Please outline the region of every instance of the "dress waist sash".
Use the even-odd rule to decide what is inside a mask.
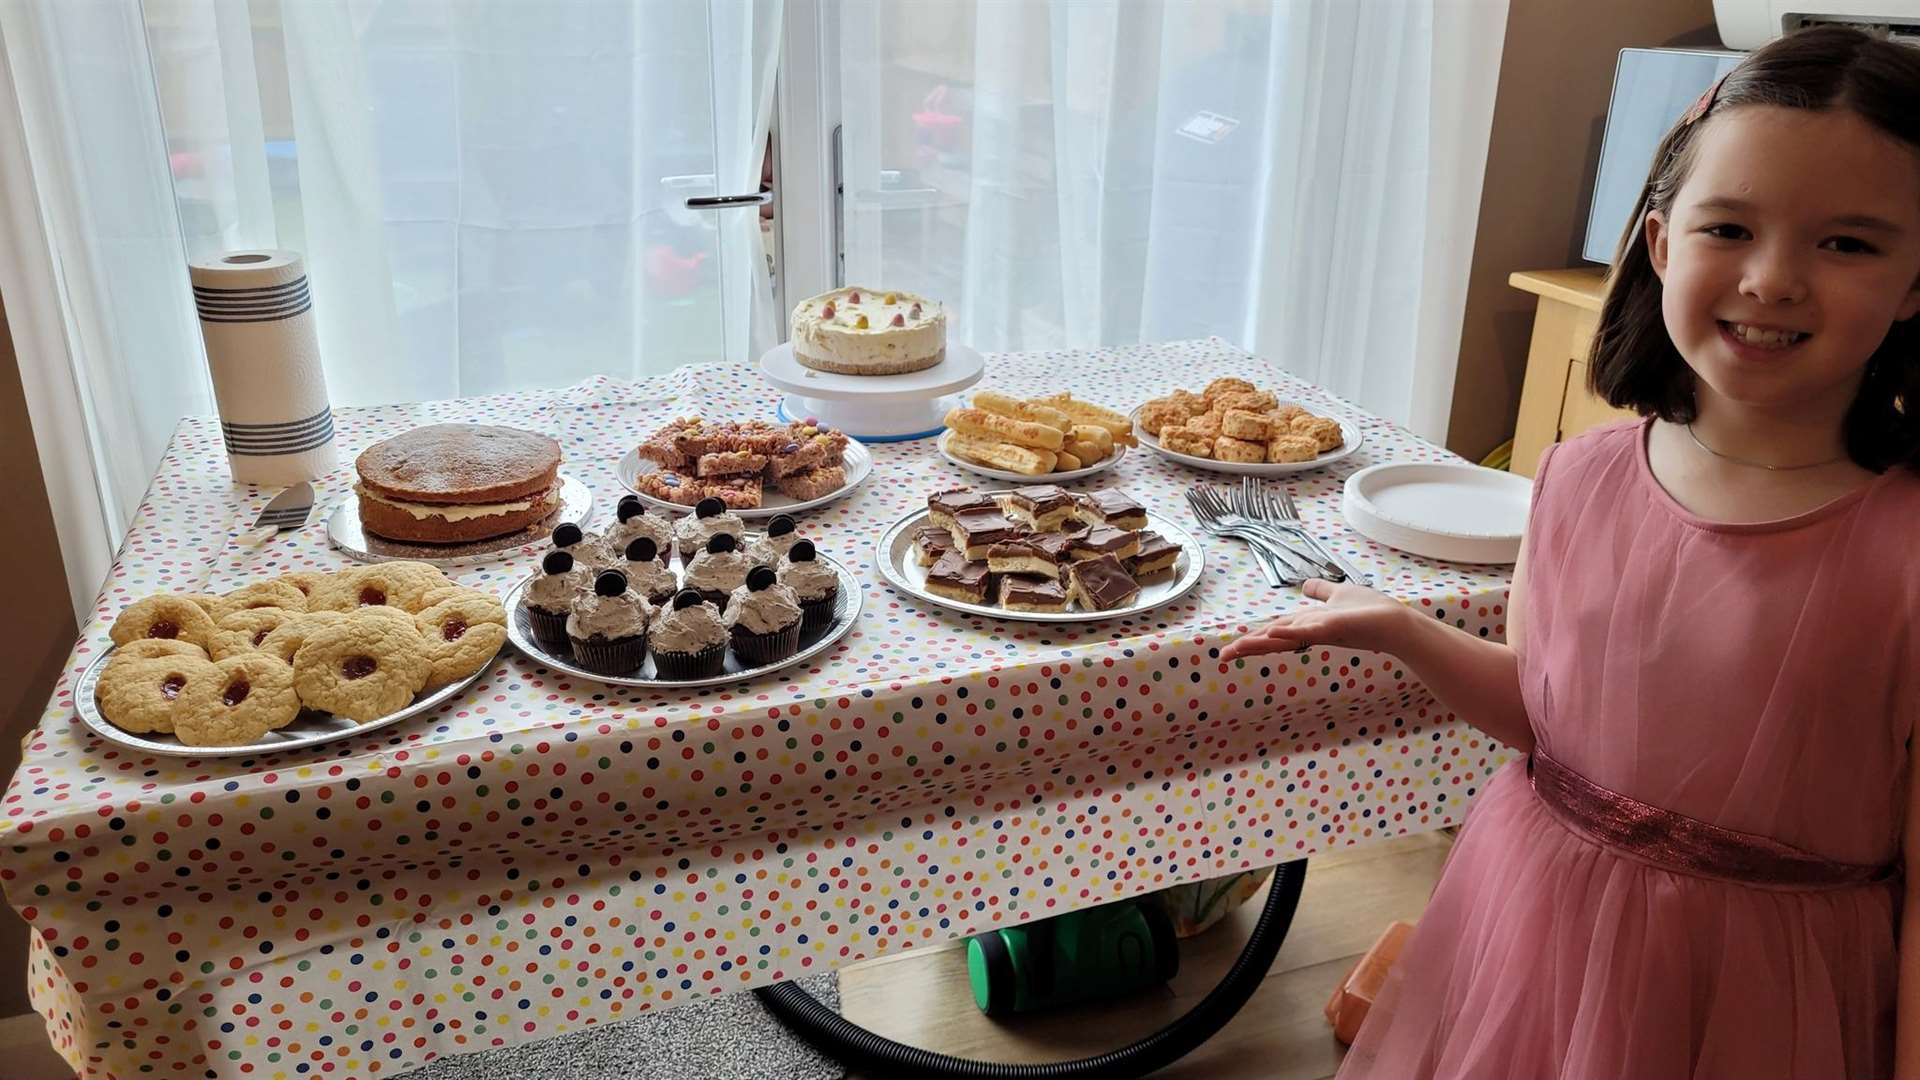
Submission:
[[[1889,880],[1898,873],[1898,865],[1875,866],[1836,862],[1766,837],[1732,830],[1636,800],[1598,785],[1536,749],[1528,760],[1529,782],[1540,799],[1567,827],[1593,841],[1661,867],[1683,873],[1778,889],[1813,890],[1853,887]]]

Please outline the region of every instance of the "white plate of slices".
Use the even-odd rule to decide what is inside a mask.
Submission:
[[[728,508],[743,519],[765,519],[784,513],[791,514],[827,504],[846,496],[866,480],[873,470],[873,458],[864,444],[850,439],[842,455],[842,466],[846,475],[846,483],[832,491],[811,499],[796,499],[769,487],[763,490],[761,505],[755,508]],[[625,455],[617,465],[617,476],[623,486],[650,507],[668,514],[685,514],[693,511],[693,505],[659,499],[640,487],[641,477],[662,470],[658,463],[641,457],[637,447]]]
[[[1010,609],[993,604],[991,588],[986,603],[972,603],[935,592],[927,587],[929,568],[918,561],[914,541],[915,533],[930,522],[930,511],[924,506],[898,520],[883,533],[876,544],[876,565],[887,585],[922,602],[967,614],[1002,621],[1061,623],[1104,621],[1119,618],[1138,618],[1186,596],[1201,584],[1205,565],[1205,549],[1199,540],[1177,524],[1148,510],[1144,532],[1153,532],[1182,548],[1167,579],[1143,584],[1133,602],[1112,609],[1088,611],[1073,605],[1064,611],[1053,612]],[[1009,493],[989,491],[984,494],[1004,495]]]
[[[1363,437],[1360,428],[1345,418],[1334,417],[1341,427],[1343,445],[1307,461],[1250,463],[1222,461],[1174,451],[1162,446],[1159,440],[1142,427],[1139,419],[1140,409],[1136,408],[1130,416],[1133,422],[1135,436],[1142,445],[1169,459],[1200,470],[1240,475],[1265,476],[1287,475],[1322,468],[1345,459],[1361,448]]]
[[[1112,468],[1125,458],[1129,448],[1117,443],[1114,452],[1093,465],[1074,470],[1066,470],[1043,474],[1030,474],[993,467],[968,460],[953,453],[948,446],[954,433],[950,430],[942,433],[936,444],[943,457],[960,468],[991,478],[1023,484],[1059,483],[1085,478]]]
[[[1426,558],[1461,563],[1510,564],[1517,560],[1530,508],[1532,482],[1523,476],[1459,462],[1453,463],[1388,463],[1361,469],[1346,479],[1343,495],[1343,515],[1358,532],[1381,544]]]

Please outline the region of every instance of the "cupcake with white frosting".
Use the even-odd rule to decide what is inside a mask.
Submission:
[[[695,556],[686,568],[683,586],[697,590],[703,599],[724,612],[734,591],[743,584],[753,565],[734,537],[726,534],[716,534],[707,541],[706,550]]]
[[[779,562],[801,538],[794,520],[790,515],[780,514],[770,520],[763,536],[752,541],[747,548],[748,557],[754,565],[765,565],[777,568]]]
[[[840,576],[829,564],[818,560],[812,541],[800,540],[794,544],[786,556],[779,563],[777,580],[793,589],[801,605],[804,628],[811,630],[830,625],[837,607]]]
[[[576,597],[566,625],[575,658],[584,667],[599,674],[618,675],[637,671],[644,663],[648,629],[652,609],[645,598],[630,588],[625,574],[619,570],[604,570],[595,578],[593,590]]]
[[[568,639],[566,624],[575,596],[593,585],[592,570],[576,563],[572,554],[566,551],[551,551],[543,558],[541,571],[527,587],[524,606],[533,635],[542,642],[553,645],[564,644]]]
[[[706,551],[708,542],[713,536],[723,534],[732,537],[737,547],[745,548],[745,525],[740,516],[727,510],[724,503],[718,498],[709,497],[698,502],[693,514],[679,519],[674,526],[674,537],[681,561],[687,565],[700,553]]]
[[[621,499],[617,508],[617,522],[606,530],[605,541],[611,553],[624,553],[635,540],[644,537],[653,541],[660,560],[665,563],[669,558],[674,536],[674,526],[668,519],[647,509],[638,497],[630,494]]]
[[[669,565],[661,559],[661,553],[652,537],[639,536],[626,545],[623,551],[625,562],[623,569],[627,576],[630,587],[656,606],[667,602],[679,588],[677,577]]]
[[[724,616],[735,655],[743,666],[756,667],[782,660],[794,654],[799,648],[802,620],[802,611],[797,597],[791,588],[778,582],[775,569],[763,565],[752,568],[742,585],[734,590]]]
[[[696,590],[684,589],[675,595],[670,604],[657,610],[647,632],[658,677],[664,679],[691,679],[718,676],[723,672],[729,634],[718,608],[702,600]]]

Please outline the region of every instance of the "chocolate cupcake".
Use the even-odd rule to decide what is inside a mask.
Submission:
[[[709,497],[697,503],[693,514],[679,519],[674,526],[674,536],[679,556],[683,564],[690,564],[693,558],[706,550],[708,541],[712,536],[723,534],[731,536],[737,547],[743,547],[745,529],[743,519],[728,510],[719,498]]]
[[[585,530],[575,523],[563,523],[554,528],[551,535],[551,541],[555,550],[565,552],[572,556],[576,564],[594,571],[611,568],[616,561],[600,535]]]
[[[667,602],[678,589],[678,580],[670,566],[660,559],[660,551],[652,537],[639,536],[624,547],[625,571],[631,588],[656,606]]]
[[[734,590],[724,617],[736,657],[744,667],[757,667],[785,659],[798,651],[802,624],[802,612],[798,599],[791,588],[778,582],[775,570],[765,565],[754,567],[747,576],[745,583]]]
[[[830,565],[817,560],[815,547],[811,541],[803,540],[796,542],[779,564],[778,580],[793,589],[800,603],[805,630],[814,630],[831,624],[837,607],[839,575]]]
[[[668,680],[706,678],[719,675],[724,671],[728,632],[718,609],[703,600],[696,590],[684,589],[675,595],[671,603],[656,612],[648,630],[657,677]]]
[[[631,590],[625,574],[618,570],[605,570],[596,577],[592,591],[576,597],[566,627],[576,661],[583,667],[600,674],[621,675],[638,670],[644,663],[648,628],[652,610],[645,598]]]
[[[644,537],[653,541],[660,561],[665,562],[669,559],[674,536],[673,524],[663,516],[649,511],[637,496],[629,494],[621,499],[616,510],[617,522],[606,531],[605,540],[610,552],[623,553],[638,539]]]
[[[790,515],[780,514],[770,520],[763,536],[748,544],[748,557],[754,565],[765,565],[777,568],[779,562],[800,539],[794,519]]]
[[[571,612],[573,599],[578,593],[592,587],[591,573],[587,568],[577,565],[571,552],[561,550],[547,553],[543,560],[541,573],[528,585],[523,603],[533,635],[544,644],[559,645],[568,642],[566,622]]]
[[[734,591],[743,584],[753,565],[734,537],[726,534],[716,534],[707,541],[706,550],[694,557],[685,570],[684,586],[698,591],[703,599],[724,612]]]

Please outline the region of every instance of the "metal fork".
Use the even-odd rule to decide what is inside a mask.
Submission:
[[[1263,516],[1277,526],[1287,529],[1315,551],[1324,560],[1338,567],[1350,581],[1370,588],[1373,583],[1372,577],[1319,541],[1307,528],[1290,493],[1283,486],[1278,488],[1277,496],[1267,495],[1269,513]]]
[[[1329,577],[1338,581],[1340,573],[1332,564],[1315,558],[1311,552],[1304,551],[1289,542],[1287,533],[1270,525],[1258,508],[1259,492],[1251,477],[1244,477],[1239,487],[1222,490],[1207,488],[1208,493],[1217,506],[1225,508],[1227,515],[1223,520],[1227,525],[1254,530],[1264,536],[1271,548],[1303,577]]]
[[[1222,525],[1256,534],[1263,541],[1262,546],[1295,576],[1303,580],[1308,577],[1338,577],[1340,573],[1336,567],[1318,562],[1310,555],[1289,543],[1285,533],[1243,512],[1229,490],[1222,490],[1209,485],[1200,485],[1200,496],[1211,505],[1216,520]]]
[[[1222,521],[1226,515],[1223,508],[1212,500],[1209,493],[1197,488],[1186,491],[1187,499],[1196,519],[1208,534],[1239,539],[1248,544],[1256,563],[1270,586],[1275,588],[1300,584],[1304,577],[1284,571],[1278,559],[1268,547],[1264,536],[1252,530],[1226,524]]]

